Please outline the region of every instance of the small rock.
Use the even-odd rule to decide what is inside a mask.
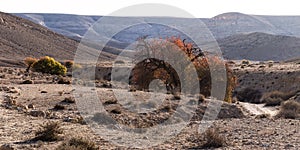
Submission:
[[[28,108],[35,109],[35,106],[33,104],[29,104],[28,107]]]
[[[41,91],[41,93],[49,93],[46,91]]]
[[[21,92],[17,89],[12,89],[7,92],[9,93],[17,93]]]
[[[288,144],[287,145],[286,144],[284,148],[287,149],[294,147],[294,145]]]
[[[21,83],[23,84],[31,84],[35,83],[31,80],[26,80]]]

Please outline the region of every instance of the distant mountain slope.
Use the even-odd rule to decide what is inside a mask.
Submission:
[[[300,57],[300,38],[285,36],[268,34],[255,32],[256,33],[244,34],[240,34],[227,37],[223,39],[218,40],[219,45],[223,53],[225,58],[230,59],[247,59],[251,60],[264,61],[271,60],[278,61],[287,60]]]
[[[287,60],[299,56],[299,52],[300,46],[298,37],[300,37],[300,16],[268,16],[250,15],[239,13],[226,13],[210,18],[200,18],[207,26],[218,41],[224,52],[225,57],[232,59],[272,60]],[[84,34],[101,16],[85,16],[61,14],[16,14],[17,15],[29,19],[46,27],[58,33],[60,33],[75,39],[79,40]],[[120,48],[125,48],[131,43],[135,41],[138,37],[147,36],[151,38],[156,37],[164,37],[181,35],[182,39],[185,36],[181,33],[165,26],[154,24],[146,23],[149,18],[150,17],[141,17],[140,20],[145,23],[131,27],[117,34],[110,42],[108,46]],[[93,31],[95,35],[105,38],[105,31],[100,30],[98,31]],[[111,23],[105,25],[113,30],[116,25],[115,23]],[[127,17],[119,17],[119,22],[127,21]],[[176,22],[175,18],[169,18],[169,21]],[[186,23],[195,19],[184,19]]]
[[[239,13],[234,12],[228,13],[221,14],[212,18],[201,18],[200,20],[204,22],[214,35],[216,39],[220,39],[229,36],[243,33],[260,32],[279,35],[283,35],[300,37],[300,16],[268,16],[250,15]],[[15,14],[21,17],[26,18],[49,28],[52,30],[70,37],[78,39],[84,35],[84,34],[93,23],[103,16],[83,16],[79,15],[57,14],[25,14]],[[133,37],[126,35],[119,35],[119,40],[128,39],[126,40],[132,41],[136,40],[136,35],[142,36],[146,35],[155,36],[156,33],[151,30],[144,30],[150,27],[146,23],[144,26],[140,26],[134,30],[130,30],[130,32]],[[152,25],[151,27],[157,31],[165,30],[163,26],[156,25]],[[116,25],[113,24],[107,24],[112,28]],[[185,19],[188,23],[191,19]],[[146,17],[141,18],[141,20],[145,20]],[[120,18],[125,20],[126,22],[126,18]],[[167,31],[171,33],[173,31]]]
[[[10,64],[17,65],[21,64],[17,62],[21,62],[25,57],[39,57],[47,55],[55,58],[61,60],[72,59],[75,53],[77,48],[78,42],[75,41],[64,36],[54,32],[40,25],[34,23],[25,19],[20,18],[12,15],[0,12],[0,65],[6,65]],[[110,55],[108,53],[105,57],[109,59]],[[87,48],[88,51],[93,49]]]

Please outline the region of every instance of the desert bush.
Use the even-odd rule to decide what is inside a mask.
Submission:
[[[219,129],[215,127],[214,128],[210,128],[205,132],[204,137],[205,141],[206,141],[202,146],[202,148],[217,148],[222,147],[226,145],[226,142],[225,137],[221,136],[219,133]]]
[[[67,142],[65,142],[58,146],[57,150],[96,150],[100,149],[95,145],[95,143],[82,138],[72,138]]]
[[[82,67],[80,64],[74,63],[75,62],[71,60],[67,60],[63,63],[64,65],[67,69],[69,71],[73,71],[79,69],[83,68]]]
[[[75,103],[75,98],[71,97],[65,97],[65,99],[61,102],[67,103],[71,103],[69,104]]]
[[[90,119],[93,121],[99,124],[109,125],[111,124],[115,124],[115,120],[108,115],[109,114],[101,113],[97,113]]]
[[[47,73],[51,74],[60,75],[65,75],[67,70],[67,68],[53,58],[46,56],[41,58],[38,61],[33,64],[32,65],[33,70],[37,72]]]
[[[296,119],[300,117],[300,103],[297,102],[293,100],[289,100],[281,104],[281,107],[279,112],[276,116],[281,118],[292,119]]]
[[[70,79],[63,77],[59,77],[57,83],[60,84],[71,84],[71,83]]]
[[[64,66],[68,69],[72,68],[74,64],[74,61],[70,60],[66,60],[64,63]]]
[[[241,61],[241,64],[248,65],[250,64],[250,61],[249,60],[245,60],[245,59]]]
[[[158,79],[164,82],[168,90],[173,94],[181,92],[181,82],[185,82],[193,88],[198,84],[201,86],[199,91],[191,91],[195,94],[200,93],[206,97],[211,96],[212,81],[211,70],[209,69],[213,69],[216,71],[223,69],[222,67],[225,66],[227,74],[227,79],[217,79],[216,83],[217,82],[227,81],[226,94],[224,101],[231,102],[232,100],[232,96],[231,94],[236,84],[236,79],[232,72],[229,68],[227,64],[218,57],[213,55],[205,56],[201,49],[195,46],[191,43],[187,43],[179,38],[173,37],[164,40],[155,40],[148,42],[142,39],[141,39],[139,44],[137,58],[141,56],[149,55],[150,53],[154,55],[169,55],[169,58],[174,58],[173,63],[175,64],[182,65],[181,61],[176,59],[178,56],[178,50],[184,52],[191,63],[182,67],[180,71],[176,71],[170,64],[162,60],[159,60],[155,58],[150,58],[143,60],[135,60],[138,62],[133,69],[131,77],[130,82],[137,90],[148,90],[150,84],[153,80]],[[179,76],[182,76],[183,72],[187,73],[191,72],[193,67],[195,67],[198,77],[198,83],[187,83],[188,81],[180,81]],[[213,62],[214,66],[209,66],[209,61]]]
[[[236,91],[235,95],[238,100],[242,102],[246,102],[255,103],[257,104],[262,103],[261,100],[262,95],[263,95],[261,91],[256,89],[253,89],[248,87],[246,88],[245,88],[239,91]]]
[[[265,102],[265,106],[279,106],[284,100],[280,98],[273,98],[267,97],[269,98],[265,98],[263,101]]]
[[[292,97],[297,93],[297,91],[287,92],[276,91],[272,91],[272,92],[267,93],[263,95],[262,101],[267,104],[265,105],[268,106],[279,106],[282,102],[286,101]]]
[[[53,109],[56,110],[64,110],[65,108],[65,106],[60,104],[56,104]]]
[[[37,59],[32,57],[27,57],[24,59],[24,62],[27,66],[26,72],[27,71],[28,73],[33,64],[37,62]]]
[[[40,141],[39,140],[48,142],[60,140],[62,139],[62,137],[58,135],[63,133],[63,132],[61,128],[60,129],[60,124],[57,122],[50,122],[46,123],[46,125],[41,125],[41,128],[37,131],[36,131],[35,135],[37,136],[32,140],[36,141]]]

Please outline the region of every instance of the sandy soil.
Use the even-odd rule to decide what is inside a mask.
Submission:
[[[147,112],[137,114],[128,110],[130,104],[128,101],[116,102],[116,98],[113,92],[115,90],[123,91],[120,89],[114,89],[103,86],[105,82],[98,82],[97,87],[88,87],[87,92],[81,95],[76,95],[76,89],[68,84],[57,84],[57,80],[58,76],[46,75],[36,73],[26,74],[23,69],[2,67],[0,70],[0,81],[1,85],[0,92],[0,136],[1,134],[0,146],[18,149],[55,149],[63,142],[73,137],[83,137],[99,145],[99,149],[135,149],[128,147],[120,146],[105,137],[104,133],[98,134],[91,127],[110,127],[118,131],[119,126],[107,124],[102,121],[86,125],[78,110],[82,106],[80,101],[76,99],[76,103],[65,103],[65,99],[74,99],[74,96],[84,97],[88,97],[89,93],[96,93],[105,110],[119,123],[131,127],[147,127],[154,126],[174,115],[179,117],[174,119],[172,123],[177,124],[182,123],[181,116],[186,114],[190,110],[184,109],[176,115],[175,109],[176,109],[180,100],[176,100],[172,95],[162,94],[165,98],[165,101],[157,101],[150,103],[147,101],[138,102],[139,106],[143,106],[142,110]],[[267,108],[260,105],[239,102],[232,104],[223,103],[217,119],[212,126],[219,129],[219,134],[226,139],[227,145],[218,149],[299,149],[300,129],[300,124],[299,120],[282,119],[274,119],[273,117],[279,109],[271,107]],[[214,102],[214,100],[207,99],[199,104],[191,120],[185,128],[177,135],[170,139],[166,140],[155,146],[146,148],[147,149],[200,149],[205,142],[204,133],[198,133],[200,122],[210,102]],[[35,132],[39,129],[40,125],[50,121],[56,121],[60,123],[64,132],[61,136],[65,139],[54,142],[29,141],[35,137]],[[151,93],[138,91],[137,92],[130,92],[139,99],[148,99]],[[193,97],[188,97],[186,102],[191,103],[197,102],[197,98]],[[20,84],[27,79],[33,80],[34,84]],[[83,115],[89,124],[94,116]],[[63,105],[65,109],[59,110],[53,108],[57,105]],[[131,138],[120,135],[119,142]],[[141,134],[141,139],[148,140],[152,138]],[[245,74],[240,73],[239,79],[246,79]],[[271,114],[264,117],[257,117],[264,114]],[[248,69],[240,69],[241,72],[246,72]],[[35,108],[28,108],[31,104]],[[39,111],[42,115],[35,115]],[[17,104],[9,104],[9,102],[15,103]],[[143,130],[133,132],[143,132]]]

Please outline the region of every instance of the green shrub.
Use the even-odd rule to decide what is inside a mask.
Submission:
[[[62,129],[60,128],[60,124],[57,122],[49,122],[45,125],[41,125],[41,128],[35,133],[36,137],[32,140],[35,141],[39,141],[39,140],[48,142],[60,140],[63,139],[58,135],[63,133]]]
[[[50,56],[46,56],[39,59],[39,60],[32,65],[33,70],[37,72],[47,73],[51,74],[60,75],[65,75],[67,70],[67,68],[53,58],[49,57]]]
[[[99,149],[93,142],[86,140],[82,138],[73,138],[71,139],[67,142],[62,143],[57,149],[58,150],[97,150]]]

